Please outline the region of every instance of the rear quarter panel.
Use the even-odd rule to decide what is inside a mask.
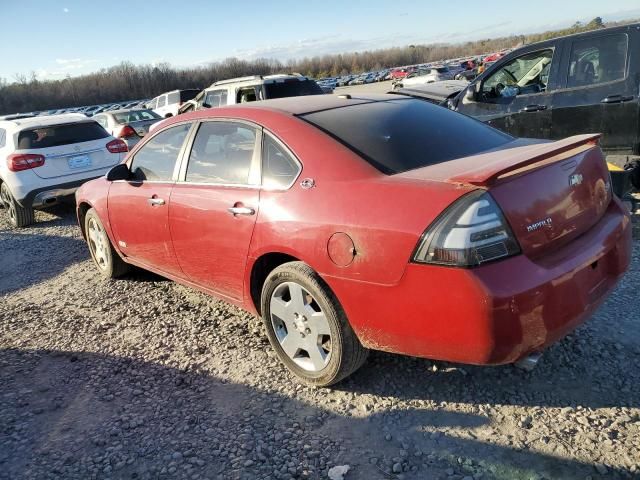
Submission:
[[[108,207],[108,194],[110,183],[103,177],[84,183],[76,192],[76,209],[79,225],[84,235],[84,226],[81,219],[81,206],[86,205],[95,210],[99,217],[106,231],[113,246],[117,251],[117,243],[115,243],[113,233],[109,222]]]
[[[381,284],[395,284],[400,280],[420,237],[429,224],[450,204],[473,187],[454,186],[444,183],[387,176],[379,172],[346,147],[298,118],[266,115],[260,120],[264,126],[286,144],[303,164],[302,172],[288,191],[262,191],[259,212],[250,248],[247,275],[248,279],[254,261],[262,255],[272,252],[286,253],[306,262],[331,284],[331,276]],[[328,242],[333,233],[344,232],[353,240],[356,256],[348,266],[339,266],[332,262],[328,254]],[[303,179],[314,179],[314,188],[306,189],[299,185]]]

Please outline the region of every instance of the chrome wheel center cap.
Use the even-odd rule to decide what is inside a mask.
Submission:
[[[296,329],[299,333],[305,333],[307,327],[306,324],[306,317],[300,315],[296,313],[295,315],[294,313],[294,320],[293,322]]]

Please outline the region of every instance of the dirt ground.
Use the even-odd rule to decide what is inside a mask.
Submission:
[[[374,352],[362,370],[332,389],[310,389],[294,382],[272,354],[259,320],[227,304],[140,270],[119,281],[106,281],[96,273],[76,225],[72,208],[59,207],[49,213],[38,213],[35,226],[20,231],[9,230],[4,211],[0,209],[0,479],[148,479],[257,479],[327,478],[331,466],[350,465],[345,479],[501,479],[508,480],[640,478],[640,240],[636,239],[631,270],[591,321],[546,351],[538,368],[529,374],[511,366],[479,368]]]

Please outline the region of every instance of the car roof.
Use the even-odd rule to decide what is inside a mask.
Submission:
[[[5,121],[0,121],[0,127],[7,128],[11,127],[20,129],[44,127],[53,125],[57,125],[67,123],[75,123],[85,121],[92,122],[93,120],[83,114],[77,113],[67,113],[69,114],[64,114],[41,116],[32,117],[21,119]]]
[[[222,117],[232,115],[234,110],[241,110],[245,112],[252,110],[272,111],[296,116],[321,111],[367,103],[389,101],[410,100],[409,97],[387,94],[368,94],[364,95],[354,94],[349,95],[341,94],[323,94],[319,95],[298,96],[244,103],[219,107],[191,112],[174,117],[170,123],[178,122],[183,119],[188,120],[204,119],[212,117]]]

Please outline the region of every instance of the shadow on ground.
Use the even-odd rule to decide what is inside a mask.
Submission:
[[[0,478],[176,478],[325,478],[328,465],[349,463],[353,469],[346,479],[397,478],[383,473],[362,452],[375,451],[384,444],[381,431],[385,420],[375,415],[365,418],[336,415],[329,410],[270,391],[261,391],[243,384],[231,383],[211,375],[185,372],[164,366],[131,359],[88,353],[7,349],[0,351],[0,432]],[[447,468],[464,471],[457,458],[471,459],[474,465],[483,464],[486,472],[483,478],[519,479],[539,478],[560,479],[583,479],[594,472],[593,467],[582,463],[526,450],[521,451],[468,438],[461,438],[445,433],[450,427],[462,427],[471,432],[490,423],[490,419],[482,414],[458,413],[435,409],[414,409],[404,413],[411,416],[415,431],[408,461],[418,469],[404,478],[447,478]],[[610,470],[608,478],[627,478],[624,471]],[[425,429],[445,432],[434,436],[420,433]]]

